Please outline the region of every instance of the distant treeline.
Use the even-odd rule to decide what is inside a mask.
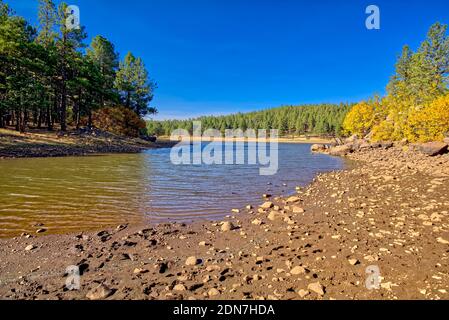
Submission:
[[[186,120],[148,121],[147,125],[148,133],[160,136],[167,136],[177,129],[185,129],[192,133],[192,121],[201,121],[203,131],[209,129],[215,129],[219,130],[224,134],[226,129],[238,129],[247,130],[248,128],[256,130],[263,129],[263,130],[278,129],[280,135],[322,135],[337,136],[341,133],[343,121],[352,106],[351,104],[322,104],[318,105],[285,106],[268,110],[246,113],[240,113],[224,116],[209,116]]]

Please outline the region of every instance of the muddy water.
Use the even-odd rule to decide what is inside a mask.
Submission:
[[[279,149],[279,172],[274,176],[259,176],[259,166],[241,165],[173,165],[170,160],[170,149],[150,150],[140,154],[124,155],[113,155],[67,158],[27,159],[0,160],[0,237],[16,236],[24,232],[35,233],[43,224],[48,233],[61,233],[95,229],[125,223],[182,221],[186,222],[205,219],[219,219],[229,214],[231,209],[244,207],[248,204],[257,204],[261,202],[261,194],[266,193],[277,195],[293,193],[296,186],[308,184],[318,172],[330,171],[343,168],[344,164],[342,159],[310,153],[310,145],[292,144],[280,144]]]

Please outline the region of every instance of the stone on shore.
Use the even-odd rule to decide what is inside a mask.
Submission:
[[[284,215],[276,211],[271,211],[269,215],[268,214],[268,218],[270,221],[274,221],[279,220],[284,218]]]
[[[308,290],[314,292],[320,296],[324,296],[325,292],[324,291],[324,287],[319,283],[321,282],[316,282],[308,285]]]
[[[185,291],[188,289],[182,284],[178,284],[174,286],[173,290],[176,291]]]
[[[270,209],[274,207],[274,204],[271,202],[266,202],[260,206],[261,209],[266,210]]]
[[[113,291],[105,285],[103,284],[102,284],[97,287],[89,291],[86,296],[89,300],[102,300],[107,298],[113,294]]]
[[[428,142],[430,143],[426,143],[417,145],[417,150],[420,152],[429,156],[435,156],[444,154],[448,152],[448,144],[447,144],[443,142]]]
[[[232,231],[232,230],[236,229],[236,228],[232,222],[226,221],[225,223],[224,221],[221,227],[221,231],[226,232]]]
[[[306,290],[302,289],[301,288],[298,292],[298,295],[302,298],[303,298],[310,294],[310,292]]]
[[[304,213],[305,211],[302,207],[296,206],[294,206],[291,208],[293,213]]]
[[[306,269],[300,266],[297,266],[295,267],[289,272],[293,275],[299,275],[304,274],[306,273]]]
[[[210,297],[214,297],[220,295],[220,292],[215,288],[213,288],[208,291],[208,296]]]
[[[311,146],[311,151],[315,153],[317,153],[326,152],[327,148],[325,145],[321,144],[315,144]]]
[[[187,266],[195,266],[200,264],[201,262],[201,260],[194,256],[192,256],[188,258],[187,259],[185,263]]]
[[[338,146],[334,147],[329,150],[329,154],[333,156],[345,156],[353,152],[353,147],[349,145],[345,145],[341,146]]]
[[[28,245],[25,249],[25,251],[31,251],[37,248],[35,245]]]

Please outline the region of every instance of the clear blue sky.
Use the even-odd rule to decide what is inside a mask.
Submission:
[[[384,91],[389,78],[393,72],[395,60],[405,43],[417,47],[431,24],[437,21],[449,24],[449,0],[372,1],[342,0],[295,1],[281,0],[188,0],[71,0],[67,3],[79,5],[81,12],[81,23],[86,26],[90,37],[100,34],[110,39],[123,57],[129,50],[144,59],[152,77],[159,85],[153,105],[161,111],[157,119],[182,118],[207,114],[223,114],[256,110],[286,104],[356,101]],[[37,0],[5,0],[19,13],[35,24],[37,18]],[[370,31],[365,28],[365,8],[372,3],[381,8],[381,31]]]

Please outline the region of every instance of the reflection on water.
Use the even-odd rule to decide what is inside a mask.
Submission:
[[[186,222],[201,219],[218,219],[228,215],[233,208],[241,208],[249,204],[259,204],[263,192],[277,195],[290,193],[299,185],[307,185],[318,172],[341,169],[343,165],[342,159],[310,154],[310,145],[282,144],[279,147],[279,173],[274,176],[259,176],[259,166],[237,165],[199,165],[177,166],[170,164],[170,149],[150,150],[142,154],[97,156],[70,158],[28,159],[0,160],[0,237],[15,236],[23,232],[35,232],[38,224],[43,223],[50,233],[59,233],[92,229],[124,223],[182,221]]]

